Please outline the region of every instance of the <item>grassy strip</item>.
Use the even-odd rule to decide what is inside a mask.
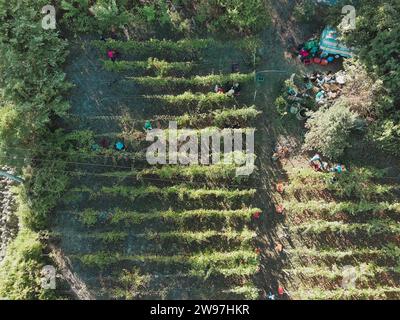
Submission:
[[[254,80],[255,72],[246,74],[236,73],[224,75],[218,75],[196,76],[192,78],[161,77],[132,77],[126,78],[146,87],[146,90],[153,91],[176,90],[178,89],[187,90],[196,88],[197,91],[201,88],[206,88],[210,90],[217,84],[223,84],[228,83],[232,84],[237,82],[243,84]]]
[[[237,286],[231,289],[225,290],[223,290],[223,292],[236,294],[240,296],[242,296],[247,300],[255,300],[259,298],[260,292],[258,288],[253,284],[252,283],[248,283],[246,284],[241,286]]]
[[[255,208],[253,209],[229,210],[207,210],[203,209],[183,211],[178,212],[171,210],[160,212],[149,212],[143,213],[132,211],[124,211],[120,209],[116,209],[112,215],[104,217],[110,224],[115,225],[123,224],[126,226],[130,226],[139,225],[146,222],[161,220],[165,223],[178,223],[178,224],[190,222],[194,219],[198,219],[204,222],[204,220],[221,219],[225,220],[228,222],[235,220],[240,220],[244,222],[250,222],[253,215],[257,212],[261,212],[260,209]],[[79,214],[80,221],[86,226],[93,226],[102,221],[104,221],[103,213],[91,209],[87,209]]]
[[[134,234],[131,236],[140,239],[147,240],[153,243],[164,243],[169,246],[171,243],[184,242],[185,244],[198,243],[196,244],[209,243],[216,238],[239,242],[244,245],[249,243],[256,237],[256,233],[248,229],[245,229],[241,231],[230,230],[221,232],[213,230],[210,230],[198,232],[180,231],[160,232],[150,232],[138,234]],[[85,236],[90,239],[100,240],[105,243],[114,243],[123,241],[128,238],[128,232],[120,232],[112,231],[108,232],[92,233]]]
[[[168,141],[171,133],[172,133],[171,139],[178,139],[178,141],[185,141],[189,137],[194,138],[200,145],[200,139],[207,136],[211,137],[218,142],[222,143],[227,138],[229,142],[233,140],[235,135],[235,129],[231,128],[227,128],[223,130],[216,127],[207,127],[200,129],[172,129],[172,132],[169,128],[162,131],[162,134]],[[255,132],[257,130],[254,128],[241,128],[237,131],[243,138],[247,134],[251,134],[251,132]],[[243,162],[239,162],[239,164],[245,163],[246,159],[241,157],[247,155],[242,151],[235,151],[234,154],[237,154],[239,158],[238,157],[237,161],[242,158]],[[220,156],[226,157],[226,154]],[[182,155],[186,155],[183,152]]]
[[[284,271],[292,276],[309,277],[313,278],[316,277],[325,278],[332,281],[342,279],[343,275],[343,269],[335,265],[332,267],[310,266],[311,267],[302,266],[298,266],[294,269],[284,269]],[[379,274],[386,273],[393,270],[394,268],[385,267],[379,266],[373,263],[362,263],[356,267],[357,277],[365,279],[368,278],[373,278]]]
[[[104,68],[108,71],[117,72],[131,71],[135,73],[144,76],[157,76],[161,77],[172,76],[184,76],[188,74],[192,71],[194,67],[194,63],[190,62],[168,62],[164,60],[160,60],[156,58],[148,58],[147,60],[141,61],[119,61],[113,62],[109,60],[103,61]]]
[[[90,193],[92,198],[97,198],[104,197],[104,195],[110,195],[127,197],[133,200],[153,196],[161,198],[168,198],[172,196],[177,196],[179,200],[198,200],[210,197],[223,200],[231,200],[241,198],[246,199],[250,199],[255,195],[256,191],[255,189],[244,190],[212,189],[191,189],[184,185],[178,185],[169,187],[161,188],[154,186],[127,187],[125,186],[104,187],[98,192],[97,192],[88,187],[84,186],[71,189],[72,192],[85,193],[85,192]]]
[[[108,232],[97,232],[93,234],[89,234],[85,235],[86,238],[100,241],[106,244],[110,244],[118,242],[125,241],[128,237],[128,233],[126,232],[112,231]]]
[[[331,216],[335,215],[339,213],[344,213],[350,215],[358,215],[360,214],[367,215],[371,213],[378,213],[389,212],[400,213],[400,203],[393,203],[385,202],[375,203],[364,201],[358,203],[350,202],[329,202],[312,200],[307,202],[289,201],[284,202],[284,206],[289,213],[296,216],[301,215],[307,212],[320,215],[327,216]]]
[[[179,280],[176,279],[182,279],[189,280],[190,285],[185,291],[190,291],[191,296],[200,297],[197,299],[203,299],[207,297],[216,298],[226,297],[226,299],[232,299],[232,297],[246,299],[257,299],[259,294],[259,290],[250,279],[237,278],[239,279],[230,278],[218,285],[210,292],[210,283],[213,283],[213,278],[208,281],[202,277],[195,276],[185,273],[181,273],[168,275],[162,274],[141,274],[139,268],[134,268],[132,272],[125,270],[118,275],[118,282],[113,282],[118,288],[112,289],[114,298],[121,299],[131,299],[141,297],[156,296],[162,298],[166,298],[163,292],[173,290]],[[152,279],[164,279],[169,279],[163,287],[158,290],[154,288],[151,289],[147,286]],[[241,286],[236,286],[238,282]]]
[[[333,173],[324,173],[316,172],[310,168],[290,171],[290,183],[286,190],[289,195],[295,195],[296,193],[307,194],[310,198],[322,191],[330,191],[336,196],[342,198],[353,198],[361,200],[375,200],[391,194],[398,187],[390,185],[375,183],[369,179],[380,178],[382,173],[379,171],[374,173],[369,171],[364,171],[361,169],[354,169],[350,172],[345,172],[338,176],[338,181],[332,184],[331,179],[335,174]]]
[[[231,180],[235,179],[237,166],[234,164],[222,164],[209,165],[209,166],[202,165],[180,166],[163,166],[159,168],[154,168],[146,169],[141,171],[137,174],[138,179],[155,176],[159,177],[163,179],[179,179],[184,178],[192,181],[200,179],[206,179],[212,181],[227,180]]]
[[[383,287],[379,287],[371,289],[339,289],[330,291],[317,288],[307,289],[302,289],[292,293],[292,297],[307,300],[347,300],[380,299],[389,299],[400,298],[400,288],[396,287],[390,287],[387,286]]]
[[[290,255],[301,257],[310,257],[320,259],[327,259],[332,258],[336,260],[340,260],[345,259],[349,257],[356,259],[367,258],[367,257],[374,258],[390,258],[395,260],[400,259],[400,250],[397,246],[393,245],[394,246],[389,246],[378,249],[369,249],[359,248],[344,250],[339,250],[335,248],[329,249],[320,250],[304,248],[294,249],[289,249],[287,250]]]
[[[331,222],[322,220],[317,220],[307,223],[306,223],[293,227],[293,230],[299,231],[303,234],[319,234],[327,232],[331,232],[345,234],[356,234],[361,231],[361,232],[365,232],[369,235],[390,234],[395,235],[400,233],[400,224],[392,220],[386,219],[376,219],[371,221],[368,223],[347,223],[340,221],[335,221]]]
[[[81,261],[85,266],[103,269],[115,264],[123,262],[150,263],[160,264],[165,266],[170,265],[180,265],[189,269],[191,275],[206,276],[214,273],[229,276],[235,275],[240,276],[244,276],[253,274],[257,272],[259,263],[258,256],[255,252],[247,250],[238,250],[229,252],[216,252],[202,253],[189,256],[181,255],[166,256],[152,255],[142,255],[134,256],[124,255],[117,253],[102,252],[85,255],[78,255],[73,257]]]
[[[186,113],[182,116],[178,116],[176,119],[178,126],[183,127],[190,127],[199,128],[212,125],[220,128],[239,127],[245,126],[255,120],[262,112],[257,110],[255,106],[249,106],[251,107],[239,108],[229,108],[218,110],[213,111],[211,114],[209,113],[198,114],[194,115],[190,113]]]
[[[169,112],[173,114],[188,112],[207,112],[211,110],[220,108],[224,106],[232,105],[233,99],[225,94],[209,93],[205,94],[199,93],[193,93],[189,91],[182,94],[176,95],[149,95],[145,96],[146,99],[151,100],[158,104],[161,103],[165,109]]]
[[[141,59],[151,57],[163,58],[169,61],[189,61],[198,57],[203,51],[209,47],[218,45],[218,42],[212,39],[186,39],[177,41],[152,39],[148,41],[120,41],[110,40],[106,42],[97,40],[93,41],[92,44],[99,49],[105,52],[111,48],[119,52],[133,57],[136,59]]]
[[[164,59],[168,61],[190,61],[200,57],[200,55],[206,53],[206,50],[212,47],[215,49],[228,47],[232,45],[239,50],[243,51],[250,58],[262,44],[257,38],[251,37],[248,37],[227,43],[226,41],[222,42],[211,39],[185,39],[177,41],[171,40],[165,40],[152,39],[148,41],[120,41],[110,40],[106,42],[97,40],[91,42],[93,45],[104,52],[112,48],[137,60],[147,59],[149,57],[154,57]]]

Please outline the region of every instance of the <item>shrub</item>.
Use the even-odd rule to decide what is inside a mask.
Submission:
[[[128,12],[124,6],[118,6],[116,0],[112,0],[105,3],[102,1],[98,1],[91,9],[97,21],[96,25],[102,30],[109,30],[113,26],[123,26],[127,24],[130,20],[134,18],[130,12]]]
[[[370,117],[375,118],[380,113],[379,106],[379,100],[385,93],[383,86],[383,82],[376,77],[367,72],[366,67],[362,65],[359,61],[349,60],[345,60],[345,76],[347,81],[342,90],[341,98],[349,109],[364,118]]]
[[[99,213],[92,209],[87,209],[81,213],[80,214],[80,219],[83,224],[88,227],[90,227],[96,225],[98,221]]]
[[[43,299],[57,296],[57,292],[47,292],[41,288],[40,277],[40,270],[44,263],[42,253],[43,247],[38,235],[31,229],[46,229],[49,211],[55,206],[67,183],[67,177],[63,172],[65,165],[59,157],[65,146],[65,141],[51,120],[65,115],[70,106],[64,97],[71,85],[66,82],[64,73],[61,68],[68,54],[66,48],[67,42],[61,39],[58,32],[43,29],[40,23],[43,17],[40,9],[49,3],[44,0],[34,1],[23,0],[2,2],[0,12],[0,68],[2,91],[2,98],[6,107],[0,121],[1,149],[6,150],[23,150],[24,177],[26,182],[23,187],[18,188],[19,196],[19,208],[18,212],[21,228],[17,237],[10,245],[6,257],[1,266],[0,273],[0,295],[14,299]],[[13,158],[21,154],[12,152],[14,157],[7,159],[11,167],[15,165]]]
[[[278,113],[282,116],[287,115],[287,103],[284,97],[283,96],[279,96],[275,101],[275,105]]]
[[[293,13],[295,18],[300,21],[303,22],[310,22],[315,17],[316,13],[316,8],[317,4],[312,0],[299,0],[301,1],[297,1],[296,5],[295,5]]]
[[[64,12],[62,22],[68,26],[72,30],[76,32],[87,32],[91,31],[95,29],[96,23],[95,19],[89,15],[89,9],[91,5],[91,1],[87,0],[61,0],[61,8]]]
[[[310,119],[307,121],[306,126],[309,130],[306,134],[303,149],[306,150],[315,150],[332,159],[339,159],[347,147],[351,146],[349,142],[349,135],[355,124],[357,119],[357,115],[350,111],[347,106],[339,101],[329,108],[322,108],[312,114]]]
[[[149,275],[142,275],[139,268],[134,268],[130,271],[124,269],[118,278],[118,288],[113,291],[113,296],[117,299],[121,299],[131,300],[140,297],[140,293],[146,289],[151,279]]]
[[[69,181],[68,176],[61,171],[64,170],[64,164],[62,163],[53,162],[42,168],[33,169],[32,176],[26,176],[27,182],[27,187],[21,194],[22,200],[28,202],[30,198],[31,206],[31,211],[24,211],[20,217],[25,224],[31,228],[38,230],[46,228],[48,221],[50,211],[54,208],[64,192]]]
[[[14,114],[9,114],[3,118],[2,122],[6,121],[8,128],[13,128],[14,135],[6,135],[7,131],[2,131],[3,145],[12,146],[17,144],[21,147],[29,147],[37,145],[39,136],[48,134],[48,127],[50,123],[50,116],[63,116],[69,108],[69,104],[62,97],[71,86],[65,81],[65,74],[61,68],[68,53],[66,49],[67,42],[59,38],[57,32],[48,32],[42,29],[40,22],[42,18],[40,11],[41,5],[48,4],[44,1],[36,2],[37,10],[33,8],[29,1],[23,1],[20,7],[11,2],[5,4],[0,13],[0,53],[2,57],[0,64],[0,71],[3,82],[3,97],[13,109]],[[43,59],[38,59],[39,55]],[[27,23],[28,19],[31,23]]]
[[[379,148],[392,154],[396,156],[400,156],[400,122],[392,119],[387,119],[379,122],[371,128],[370,132],[370,136],[377,144]]]
[[[43,260],[43,246],[39,239],[39,235],[25,228],[18,233],[16,238],[9,244],[6,256],[2,262],[0,268],[0,297],[15,300],[22,300],[54,298],[50,291],[44,290],[41,285],[41,269],[45,264]]]
[[[227,30],[231,30],[231,32],[243,34],[253,34],[262,30],[270,21],[270,16],[267,11],[267,6],[265,1],[261,0],[249,0],[245,1],[237,0],[219,0],[217,1],[200,1],[194,14],[194,18],[200,25],[205,25],[209,32],[218,32]]]

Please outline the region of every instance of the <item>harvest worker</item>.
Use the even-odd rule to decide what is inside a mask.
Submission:
[[[283,204],[280,204],[276,206],[276,212],[279,214],[284,214],[284,211],[285,209]]]
[[[318,86],[322,87],[322,86],[325,82],[325,78],[321,75],[319,75],[316,80],[318,85]]]
[[[234,90],[234,94],[236,95],[239,95],[240,93],[241,88],[239,83],[235,83],[232,88]]]
[[[102,138],[100,142],[100,144],[103,148],[107,148],[109,145],[109,143],[107,139],[106,138]]]
[[[255,212],[253,215],[254,220],[255,219],[259,219],[261,215],[261,212],[257,211],[259,212]]]
[[[273,295],[271,291],[268,296],[268,299],[271,300],[275,300],[275,296],[274,293]]]
[[[215,93],[221,94],[225,93],[224,92],[223,88],[219,85],[217,84],[214,89]]]
[[[121,151],[125,149],[125,144],[121,141],[117,141],[114,146],[116,150]]]
[[[111,29],[111,39],[116,40],[117,40],[118,37],[117,34],[115,26],[112,26]]]
[[[337,164],[337,165],[332,168],[331,171],[331,172],[335,172],[340,174],[341,173],[344,171],[346,171],[346,169],[344,165]]]
[[[336,83],[336,79],[332,72],[330,71],[329,71],[324,78],[324,82],[329,84],[334,83]]]
[[[312,164],[318,162],[319,162],[321,166],[323,166],[322,159],[321,161],[321,157],[318,153],[316,154],[310,159],[310,163]]]
[[[274,152],[272,156],[272,161],[275,162],[279,160],[280,158],[279,154],[276,152]]]
[[[283,249],[283,245],[280,243],[276,243],[275,245],[275,249],[276,253],[280,254],[281,252],[282,254]]]
[[[227,96],[232,97],[234,96],[235,92],[236,91],[232,88],[227,92]]]
[[[325,91],[323,90],[319,91],[316,95],[316,102],[319,104],[323,104],[324,102],[325,95]]]
[[[278,295],[282,298],[284,294],[284,288],[281,286],[279,286],[278,289]]]
[[[150,120],[146,120],[144,127],[144,128],[146,131],[151,130],[152,130],[152,126]]]
[[[274,152],[272,158],[273,161],[275,162],[279,160],[280,159],[285,159],[289,152],[289,149],[286,147],[278,146],[273,150]]]
[[[111,61],[115,62],[116,60],[117,54],[115,50],[108,50],[107,53],[108,56]]]
[[[97,144],[93,144],[91,147],[92,151],[95,151],[96,152],[100,150],[100,146]]]
[[[301,57],[301,58],[305,58],[309,56],[310,54],[308,51],[303,48],[304,49],[301,49],[299,53]]]
[[[321,169],[321,165],[319,163],[315,162],[314,162],[312,164],[311,162],[311,167],[316,171],[320,171]]]
[[[317,152],[310,160],[310,164],[312,168],[316,171],[323,171],[327,170],[328,166],[328,163],[324,162],[323,163],[320,156]]]

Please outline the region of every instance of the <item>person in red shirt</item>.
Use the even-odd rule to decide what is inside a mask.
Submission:
[[[256,212],[253,214],[253,218],[255,219],[259,219],[261,215],[261,212]]]
[[[114,62],[116,61],[116,57],[117,55],[115,50],[108,50],[107,54],[110,60]]]
[[[283,204],[280,204],[276,205],[276,212],[279,214],[284,214],[284,211],[285,209]]]

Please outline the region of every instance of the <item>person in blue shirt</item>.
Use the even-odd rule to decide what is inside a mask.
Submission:
[[[123,151],[125,148],[125,144],[121,141],[117,141],[114,146],[115,146],[115,149],[119,151]]]

